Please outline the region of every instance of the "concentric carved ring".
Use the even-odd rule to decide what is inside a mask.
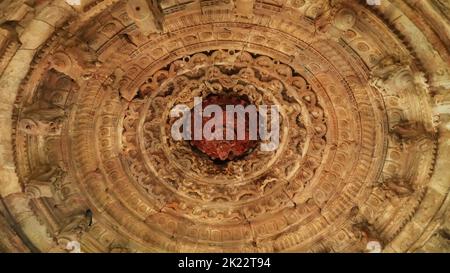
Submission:
[[[179,17],[168,17],[164,24],[172,32],[146,36],[127,18],[123,4],[111,7],[102,16],[116,18],[113,24],[92,23],[83,34],[96,33],[84,46],[74,46],[80,37],[55,36],[42,51],[35,66],[24,81],[14,116],[16,158],[20,180],[42,222],[48,224],[61,244],[82,233],[88,244],[110,248],[118,244],[142,251],[339,251],[364,249],[368,240],[375,240],[387,245],[405,226],[425,195],[430,171],[434,163],[435,144],[431,109],[427,105],[426,85],[416,86],[421,78],[420,67],[390,56],[380,59],[376,56],[409,51],[375,15],[355,4],[334,7],[316,18],[324,7],[288,1],[286,17],[270,17],[275,11],[264,5],[254,6],[260,12],[246,18],[219,8],[215,17],[196,9]],[[280,141],[278,149],[268,152],[252,146],[240,159],[218,164],[207,155],[193,151],[191,142],[173,139],[171,129],[176,119],[169,114],[175,105],[184,104],[192,109],[195,97],[223,96],[245,97],[253,105],[278,105],[280,110]],[[93,218],[92,228],[82,224],[87,210]],[[72,222],[61,224],[67,215],[77,215]],[[374,35],[360,30],[372,24]]]

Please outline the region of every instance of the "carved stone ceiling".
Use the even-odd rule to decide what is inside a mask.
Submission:
[[[0,251],[23,252],[64,252],[76,241],[84,252],[367,252],[370,241],[386,252],[450,252],[450,212],[448,208],[450,180],[450,89],[449,62],[450,35],[449,2],[445,0],[381,0],[378,6],[375,1],[305,0],[245,0],[171,1],[121,0],[41,1],[7,0],[0,4]],[[263,153],[247,142],[241,158],[218,164],[204,153],[193,150],[192,143],[174,140],[169,137],[172,120],[168,114],[173,105],[182,103],[192,106],[193,97],[221,96],[227,92],[246,98],[255,105],[279,104],[281,125],[279,149]],[[207,150],[208,143],[196,143],[196,148]]]

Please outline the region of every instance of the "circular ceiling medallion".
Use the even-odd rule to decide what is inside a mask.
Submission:
[[[424,203],[435,211],[441,206],[431,202],[429,196],[436,159],[438,133],[436,115],[433,111],[427,69],[397,32],[362,1],[256,1],[250,8],[236,1],[205,6],[188,3],[173,6],[165,1],[158,2],[162,13],[150,13],[153,21],[142,20],[136,14],[147,11],[146,7],[127,8],[125,0],[110,5],[100,0],[104,8],[91,7],[97,16],[69,20],[39,48],[16,98],[13,119],[13,147],[18,180],[33,212],[53,241],[47,250],[58,251],[69,242],[80,241],[84,251],[253,252],[339,252],[366,251],[373,243],[382,251],[405,251],[412,246],[400,237],[414,232],[413,215],[421,211]],[[182,132],[173,129],[180,124],[193,133],[199,125],[203,138],[177,138]],[[234,115],[228,106],[256,107],[256,114]],[[271,129],[264,137],[252,138],[252,130]],[[205,108],[217,106],[221,114],[205,116]],[[218,120],[208,133],[203,133],[214,119]],[[182,105],[186,117],[173,110]],[[245,125],[239,138],[239,121]],[[444,201],[446,194],[432,199]],[[199,106],[201,116],[194,110]],[[217,138],[229,135],[232,139]]]
[[[237,159],[243,157],[256,147],[257,143],[257,138],[251,140],[250,131],[250,115],[244,113],[244,116],[239,116],[232,110],[230,110],[230,105],[233,109],[237,106],[247,107],[251,104],[246,97],[242,97],[238,95],[227,93],[221,93],[208,95],[201,104],[200,113],[196,113],[194,109],[190,110],[192,111],[191,125],[192,123],[191,133],[195,131],[195,120],[197,116],[201,121],[199,127],[202,133],[202,137],[198,140],[191,140],[190,144],[216,162],[223,162]],[[206,117],[200,114],[211,106],[219,106],[222,111],[222,115],[215,117],[216,113]],[[216,117],[219,122],[214,122],[209,131],[203,132],[210,122],[215,121]],[[258,116],[252,118],[252,122],[258,122]],[[237,128],[240,121],[243,125],[243,129]],[[239,136],[239,130],[242,130],[242,136]],[[230,139],[226,138],[231,135]],[[255,126],[256,130],[259,127]]]

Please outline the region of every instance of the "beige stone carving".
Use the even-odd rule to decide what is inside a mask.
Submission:
[[[381,6],[368,6],[362,1],[320,0],[170,0],[166,1],[126,0],[81,1],[79,6],[71,6],[64,0],[0,2],[0,183],[0,250],[55,252],[354,252],[449,252],[449,225],[450,153],[449,36],[448,5],[443,1],[384,1]],[[171,126],[177,120],[168,114],[174,105],[183,104],[193,108],[193,98],[216,95],[236,97],[256,105],[278,105],[280,109],[280,146],[275,151],[265,152],[255,146],[236,158],[220,161],[195,148],[189,141],[177,141],[171,137]]]
[[[236,13],[239,15],[247,17],[251,17],[253,14],[254,0],[236,0],[234,1]]]
[[[140,29],[145,36],[147,36],[153,33],[157,33],[162,31],[161,25],[162,17],[158,13],[157,8],[152,6],[151,1],[143,0],[128,0],[127,3],[127,12],[130,17],[136,24]]]

